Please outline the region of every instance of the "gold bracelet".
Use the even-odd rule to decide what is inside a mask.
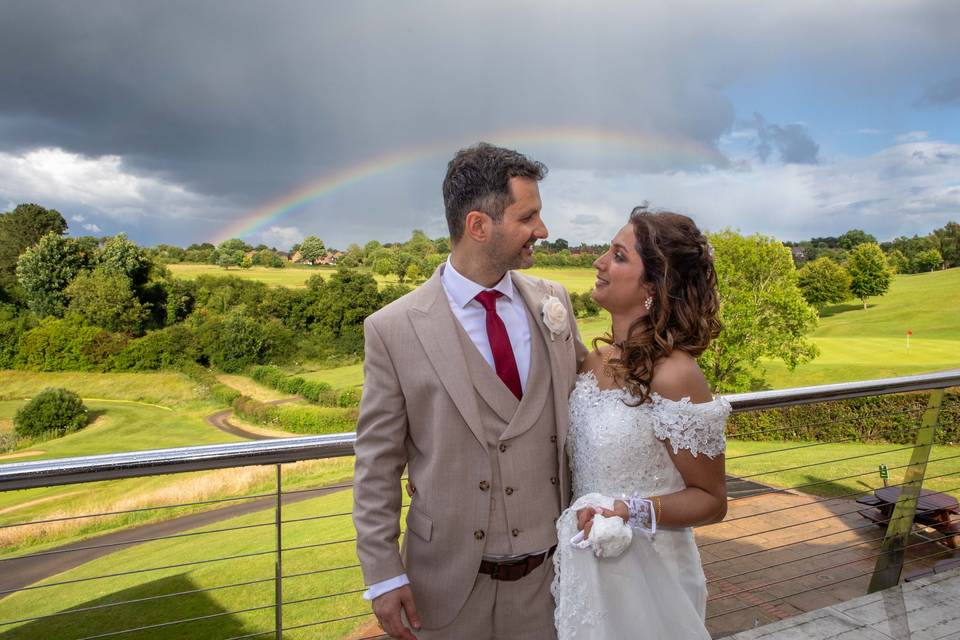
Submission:
[[[658,495],[653,497],[654,503],[654,510],[657,523],[660,521],[662,513],[661,497]]]

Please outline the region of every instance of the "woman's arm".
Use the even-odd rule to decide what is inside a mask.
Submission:
[[[668,439],[663,442],[673,462],[683,478],[686,489],[659,498],[657,526],[676,527],[696,526],[721,521],[726,514],[727,504],[725,473],[725,457],[722,453],[711,458],[701,451],[696,457],[688,449],[680,448],[675,451],[673,442]],[[668,400],[679,401],[687,397],[693,405],[713,401],[707,381],[693,358],[685,353],[675,352],[656,370],[651,386],[651,390]]]
[[[681,475],[686,486],[683,490],[660,496],[641,496],[651,499],[656,511],[656,522],[658,527],[685,527],[702,525],[720,521],[724,518],[727,508],[725,457],[722,452],[712,458],[702,451],[695,456],[679,442],[675,452],[673,442],[668,438],[663,442],[671,459]],[[667,400],[678,401],[688,397],[692,404],[708,403],[713,399],[706,380],[693,358],[686,354],[676,352],[657,366],[650,389]],[[606,516],[619,515],[626,523],[630,516],[628,505],[623,500],[616,500],[614,511],[606,510],[599,511]],[[589,535],[593,514],[592,510],[584,509],[577,515],[580,526]]]

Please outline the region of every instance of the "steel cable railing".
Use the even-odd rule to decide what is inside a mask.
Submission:
[[[42,576],[27,584],[7,583],[0,574],[0,634],[16,639],[18,630],[44,625],[66,640],[186,637],[200,625],[228,625],[233,631],[228,640],[273,637],[299,632],[326,639],[349,633],[357,640],[371,640],[387,637],[369,626],[370,606],[359,598],[364,589],[353,545],[357,542],[348,519],[353,514],[335,497],[353,486],[343,480],[323,485],[283,487],[283,464],[351,455],[353,433],[81,458],[0,465],[0,491],[256,465],[276,466],[276,487],[265,492],[261,483],[253,494],[125,509],[108,509],[0,524],[0,531],[153,512],[167,529],[125,532],[123,539],[93,537],[87,542],[38,549],[28,541],[20,544],[25,553],[0,557],[0,568],[18,570],[33,563],[79,560],[80,566],[125,549],[124,561],[93,564],[87,572]],[[930,519],[935,511],[919,508],[905,515],[890,509],[864,523],[849,522],[872,507],[852,502],[875,492],[863,479],[876,474],[876,467],[859,471],[873,459],[917,453],[917,445],[891,445],[865,453],[855,450],[862,426],[895,422],[898,438],[917,437],[927,429],[928,408],[912,407],[896,411],[861,411],[855,415],[755,430],[736,430],[730,437],[761,449],[727,456],[728,472],[752,489],[729,500],[731,514],[724,522],[702,528],[700,548],[725,557],[704,558],[710,590],[708,621],[787,600],[794,604],[814,588],[779,594],[780,587],[879,559],[895,552],[910,555],[902,564],[930,563],[953,549],[913,557],[930,539],[880,548],[886,537],[865,530]],[[728,396],[736,413],[894,393],[929,391],[960,385],[960,371],[892,379]],[[945,479],[960,474],[950,463],[960,455],[941,452],[920,462],[890,464],[888,471],[905,473],[903,481],[886,483],[889,489],[914,490],[918,470],[932,469],[925,481],[940,481],[944,494],[960,490]],[[107,593],[120,581],[147,585],[147,592],[121,589],[112,601],[84,601],[77,590],[92,589]],[[49,593],[35,611],[15,607],[5,616],[4,600],[32,593]],[[133,549],[161,549],[160,545],[178,545],[180,562],[150,562],[157,554],[130,554]],[[775,439],[813,433],[830,425],[833,438],[777,444]],[[154,582],[175,575],[202,576],[199,582],[177,582],[165,592],[152,592]],[[865,572],[816,585],[819,591],[873,574]],[[928,524],[927,531],[951,534],[949,522]],[[147,606],[157,615],[124,617],[123,611],[138,611]],[[71,594],[77,606],[57,609],[53,604]],[[210,522],[197,526],[189,517],[212,513]],[[940,411],[955,411],[957,403],[949,399]],[[829,446],[850,447],[850,455],[842,455]],[[170,606],[192,597],[192,607]],[[745,604],[722,611],[724,603]],[[264,569],[272,557],[273,575]],[[821,511],[808,514],[796,510],[805,508]],[[867,488],[852,491],[855,481]],[[214,580],[228,573],[233,580]]]

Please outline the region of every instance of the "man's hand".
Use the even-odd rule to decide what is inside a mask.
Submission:
[[[393,638],[400,640],[417,640],[410,629],[403,624],[401,613],[402,609],[413,628],[417,630],[421,629],[421,623],[417,612],[411,587],[407,584],[399,588],[390,591],[374,599],[372,605],[373,611],[384,631]]]
[[[596,514],[600,514],[606,517],[620,516],[626,524],[629,520],[629,511],[625,502],[621,500],[616,500],[614,504],[614,511],[599,507],[586,507],[577,511],[578,529],[584,530],[584,539],[589,539],[590,531],[592,527],[593,519]]]

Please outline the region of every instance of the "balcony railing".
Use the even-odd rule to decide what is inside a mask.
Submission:
[[[355,554],[348,481],[311,485],[310,476],[323,470],[299,468],[306,461],[334,460],[353,455],[354,433],[125,453],[0,465],[0,492],[32,491],[0,511],[0,557],[0,638],[54,638],[69,640],[171,638],[379,638],[381,633],[372,623]],[[815,441],[758,441],[777,432],[793,434],[817,426],[808,422],[784,424],[785,416],[772,417],[763,428],[736,432],[728,449],[729,511],[726,521],[696,530],[709,587],[708,626],[718,636],[898,583],[904,567],[928,567],[952,553],[950,520],[930,525],[931,509],[916,509],[925,480],[947,496],[960,490],[960,447],[933,447],[940,413],[957,413],[957,402],[943,392],[960,384],[960,369],[948,372],[727,396],[736,413],[818,405],[848,399],[927,391],[927,398],[892,415],[888,410],[863,408],[856,414],[837,417],[850,427],[842,437]],[[47,500],[69,500],[70,492],[53,487],[215,470],[273,467],[268,479],[263,472],[239,494],[181,501],[165,496],[155,504],[116,505],[92,513],[58,513],[12,521],[13,516]],[[910,444],[848,448],[859,440],[855,427],[868,423],[883,425],[895,420],[910,423]],[[875,500],[879,463],[900,482],[885,481],[887,491],[901,489],[892,501],[875,509],[856,502]]]

